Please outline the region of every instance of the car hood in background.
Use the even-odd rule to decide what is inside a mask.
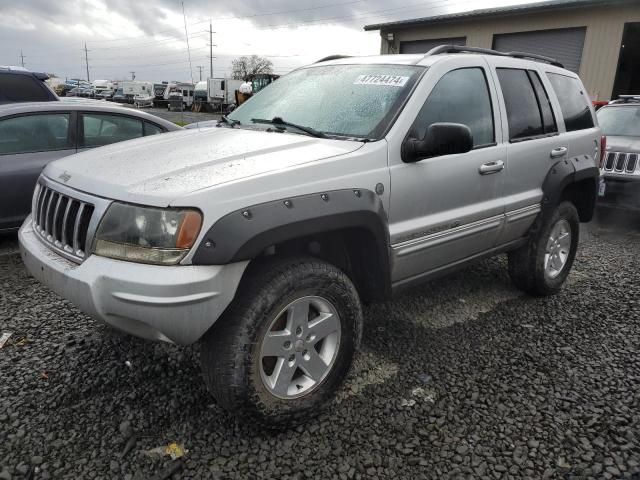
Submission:
[[[607,136],[607,152],[639,153],[640,153],[640,137],[626,136]]]
[[[361,147],[361,142],[324,139],[294,134],[226,128],[222,127],[201,130],[195,129],[152,136],[98,148],[67,157],[49,164],[43,172],[48,178],[93,195],[135,203],[159,206],[166,206],[183,195],[206,188],[349,153]]]

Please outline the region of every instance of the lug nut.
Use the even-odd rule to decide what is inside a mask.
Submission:
[[[295,359],[295,355],[290,355],[289,358],[289,362],[293,362]]]
[[[296,330],[296,335],[300,336],[302,333],[302,327],[297,327]]]
[[[284,348],[287,349],[289,349],[291,347],[291,343],[290,341],[286,341],[284,344]]]

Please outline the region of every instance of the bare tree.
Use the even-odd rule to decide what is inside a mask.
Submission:
[[[245,79],[250,75],[262,73],[268,74],[273,73],[273,63],[269,59],[255,55],[245,56],[237,58],[232,61],[232,74],[234,79]]]

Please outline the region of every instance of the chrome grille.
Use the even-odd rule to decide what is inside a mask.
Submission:
[[[32,215],[34,229],[44,241],[65,254],[81,261],[86,257],[86,246],[90,221],[94,211],[94,205],[77,199],[54,190],[43,184],[38,182],[33,198]]]
[[[633,153],[613,152],[609,152],[606,157],[603,169],[605,172],[609,172],[617,174],[623,174],[640,175],[640,167],[639,154]]]

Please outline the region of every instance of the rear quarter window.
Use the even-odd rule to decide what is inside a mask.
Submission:
[[[553,73],[547,73],[547,76],[559,101],[567,132],[591,128],[594,127],[594,120],[589,105],[589,101],[578,80],[572,77]]]

